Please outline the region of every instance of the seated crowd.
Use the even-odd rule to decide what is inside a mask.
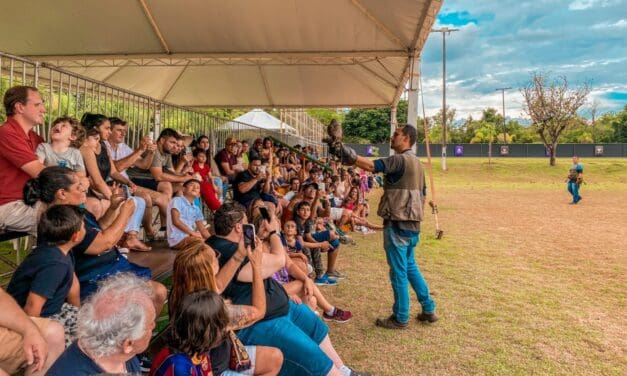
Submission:
[[[23,368],[26,374],[58,375],[133,374],[150,369],[151,375],[363,375],[346,366],[333,346],[325,321],[348,322],[353,314],[334,305],[324,295],[320,287],[336,285],[347,277],[336,268],[342,244],[352,244],[348,231],[369,233],[382,227],[368,222],[367,192],[382,183],[373,176],[320,160],[314,147],[275,145],[272,138],[254,140],[250,149],[247,141],[229,137],[217,155],[210,155],[210,139],[202,134],[196,141],[170,128],[163,129],[155,140],[147,134],[134,149],[125,143],[128,127],[124,120],[86,112],[80,121],[66,116],[53,120],[48,144],[34,129],[44,122],[45,107],[37,88],[17,85],[6,92],[4,99],[7,120],[0,129],[0,232],[25,232],[37,237],[37,245],[17,268],[5,292],[0,289],[0,342],[0,376],[9,375]],[[151,269],[129,262],[126,252],[149,252],[161,237],[176,254],[169,297],[165,285],[152,280]],[[163,337],[164,347],[147,352],[157,317],[168,301],[169,326]],[[141,365],[138,356],[146,360],[148,352],[154,356],[151,370],[147,360]],[[153,209],[158,212],[159,226],[153,229]],[[213,213],[209,222],[205,216],[206,209]]]

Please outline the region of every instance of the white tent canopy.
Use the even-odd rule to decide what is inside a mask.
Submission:
[[[183,0],[56,0],[52,1],[2,1],[0,7],[3,21],[0,25],[0,50],[57,66],[100,81],[174,104],[193,107],[225,107],[382,106],[396,104],[410,75],[411,61],[419,55],[442,4],[442,0]]]
[[[285,123],[261,109],[254,109],[224,124],[220,129],[231,129],[236,130],[253,129],[258,128],[270,131],[282,132],[292,135],[299,135],[296,129]]]

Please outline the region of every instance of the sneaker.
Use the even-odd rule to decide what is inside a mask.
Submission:
[[[347,275],[346,275],[342,273],[338,270],[337,269],[334,271],[327,271],[326,275],[336,280],[342,280],[347,278]]]
[[[314,282],[316,285],[323,286],[328,285],[333,286],[338,284],[338,283],[335,279],[329,278],[330,277],[326,274],[324,274],[324,275],[318,278],[315,278]]]
[[[349,371],[349,372],[348,376],[371,376],[371,373],[369,372],[361,371],[356,371],[351,368],[347,366],[346,367]]]
[[[143,353],[139,355],[138,354],[138,358],[140,363],[140,367],[142,372],[150,372],[152,365],[152,359],[148,357],[147,353]]]
[[[348,236],[344,235],[343,235],[339,237],[340,243],[347,245],[354,245],[356,244],[354,240]]]
[[[375,325],[386,329],[407,329],[408,327],[408,323],[402,323],[396,320],[393,314],[387,318],[382,319],[380,318],[375,321]]]
[[[439,318],[438,317],[434,312],[428,313],[422,312],[417,316],[417,320],[423,322],[427,322],[432,323],[438,321]]]
[[[350,321],[352,318],[352,313],[349,311],[345,311],[340,309],[336,307],[333,315],[327,315],[325,311],[325,313],[323,313],[323,318],[327,320],[331,320],[340,323],[344,323]]]

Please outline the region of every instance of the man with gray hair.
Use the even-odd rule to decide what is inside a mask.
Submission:
[[[77,341],[67,348],[49,370],[47,376],[66,375],[91,375],[104,373],[117,374],[141,374],[140,363],[136,356],[145,351],[149,344],[155,324],[156,313],[152,300],[153,291],[147,282],[129,273],[119,273],[103,281],[98,291],[87,300],[80,309],[78,319]]]

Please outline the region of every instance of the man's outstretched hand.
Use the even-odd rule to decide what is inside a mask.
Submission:
[[[356,151],[342,143],[343,132],[340,124],[335,119],[330,122],[327,128],[328,137],[323,140],[328,143],[329,153],[342,162],[342,164],[351,166],[355,164],[357,157]]]

